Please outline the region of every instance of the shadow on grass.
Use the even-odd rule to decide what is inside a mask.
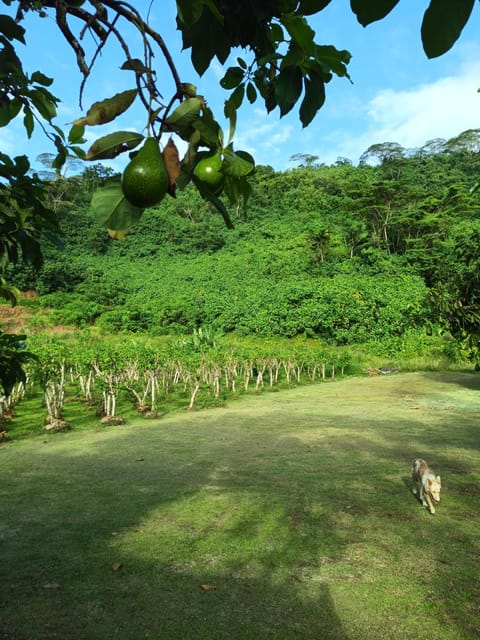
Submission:
[[[434,616],[452,632],[444,638],[474,638],[478,581],[474,569],[480,548],[472,528],[473,497],[464,492],[475,469],[472,456],[461,460],[455,446],[478,447],[478,429],[471,419],[458,428],[458,416],[443,410],[413,415],[403,408],[395,418],[378,417],[373,406],[363,418],[353,407],[351,416],[338,420],[302,414],[302,407],[290,405],[287,419],[278,420],[285,407],[258,412],[254,424],[250,414],[235,410],[146,426],[111,429],[91,435],[61,434],[44,445],[41,439],[4,452],[2,478],[0,566],[5,575],[0,630],[18,640],[122,638],[212,639],[292,638],[332,640],[422,637]],[[407,481],[412,457],[424,455],[446,479],[447,494],[433,518],[412,497]],[[406,610],[394,615],[396,603],[387,600],[385,616],[375,613],[387,579],[413,589],[395,597]],[[345,622],[357,606],[358,621]],[[392,627],[380,630],[387,620]]]
[[[427,379],[443,384],[447,383],[457,385],[463,388],[479,391],[480,389],[480,374],[477,372],[457,372],[453,371],[447,372],[435,372],[424,372],[422,375]]]
[[[334,531],[321,520],[305,518],[301,499],[281,480],[276,492],[268,479],[273,469],[261,469],[257,478],[244,475],[242,447],[251,445],[236,436],[218,447],[205,441],[186,447],[181,434],[163,438],[149,428],[139,427],[143,434],[120,431],[94,435],[83,450],[73,444],[69,433],[47,443],[36,440],[37,454],[18,461],[15,475],[1,479],[3,496],[0,561],[8,586],[0,596],[3,611],[0,631],[15,640],[78,639],[117,637],[124,639],[153,638],[304,638],[347,639],[326,583],[318,583],[313,591],[304,587],[304,569],[317,563],[318,545],[310,534],[302,539],[303,529],[321,524],[325,553],[334,553]],[[275,447],[270,438],[262,438],[262,451]],[[263,530],[266,520],[272,530]]]

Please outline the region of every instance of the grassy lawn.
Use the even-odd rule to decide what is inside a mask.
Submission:
[[[480,637],[480,376],[464,373],[419,373],[345,380],[245,398],[225,408],[172,415],[156,421],[30,437],[4,444],[0,449],[0,636],[1,640],[222,639],[466,640]],[[416,456],[424,456],[442,477],[442,500],[434,517],[410,494],[410,461]]]

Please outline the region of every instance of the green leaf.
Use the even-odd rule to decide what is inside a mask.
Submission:
[[[229,99],[236,109],[239,109],[243,101],[244,96],[245,92],[245,87],[244,83],[243,83],[236,87],[236,88],[231,94]]]
[[[302,91],[302,74],[300,68],[293,66],[287,66],[278,74],[274,81],[275,99],[280,109],[280,115],[283,116],[291,110],[299,98]]]
[[[67,158],[67,154],[66,150],[61,150],[54,159],[51,165],[53,169],[55,169],[59,173],[65,163]]]
[[[279,4],[279,9],[281,13],[292,13],[295,9],[297,5],[297,0],[277,0],[278,6]]]
[[[24,109],[24,125],[27,135],[28,139],[29,137],[30,139],[34,129],[34,120],[33,115],[30,109]]]
[[[70,130],[68,136],[68,141],[72,144],[76,144],[84,142],[84,138],[85,126],[81,125],[73,125]]]
[[[31,82],[34,82],[43,86],[51,86],[53,82],[53,79],[45,75],[39,71],[35,71],[32,75],[31,78]]]
[[[25,262],[32,264],[35,268],[39,268],[43,262],[43,258],[40,246],[37,240],[33,238],[28,234],[23,234],[20,242],[22,251],[22,257]]]
[[[148,74],[152,72],[148,67],[147,68],[141,60],[137,59],[131,59],[126,61],[121,65],[120,70],[132,70],[136,73],[141,74],[147,73]]]
[[[22,101],[17,98],[13,98],[15,99],[11,100],[9,105],[10,117],[11,120],[15,118],[18,114],[22,106]]]
[[[231,46],[227,35],[217,19],[210,10],[205,8],[200,18],[188,28],[182,30],[183,49],[191,48],[191,57],[193,65],[198,74],[201,75],[208,69],[215,55],[222,65],[229,55]]]
[[[252,174],[255,168],[255,163],[253,157],[245,151],[234,152],[230,147],[224,150],[224,158],[222,168],[222,172],[223,174],[235,177],[244,177]]]
[[[224,23],[224,18],[223,16],[218,9],[215,3],[215,0],[203,0],[203,3],[209,8],[211,12],[214,16],[217,22],[219,22],[222,26]]]
[[[255,88],[254,84],[251,82],[249,82],[246,88],[246,92],[247,98],[250,104],[252,104],[256,101],[257,97],[257,91]]]
[[[311,15],[321,11],[329,4],[331,0],[300,0],[299,5],[296,11],[299,15]]]
[[[313,53],[314,45],[314,39],[315,33],[303,16],[288,14],[281,17],[281,21],[287,30],[289,34],[298,47],[308,54]]]
[[[12,73],[21,76],[22,81],[27,82],[27,78],[24,76],[21,62],[16,54],[15,49],[6,40],[2,39],[3,49],[0,50],[0,67],[2,74]]]
[[[14,157],[15,167],[15,175],[19,177],[27,174],[30,168],[30,163],[26,155],[23,155]]]
[[[112,178],[94,192],[91,202],[91,208],[98,223],[106,228],[114,230],[127,230],[136,222],[140,219],[143,213],[144,209],[136,207],[128,202],[125,198],[121,186],[121,180],[118,178]]]
[[[268,37],[271,43],[276,43],[284,41],[284,33],[282,27],[278,23],[274,23],[269,25],[268,32]]]
[[[201,16],[203,11],[203,0],[177,0],[177,9],[178,17],[183,24],[190,26],[196,22]]]
[[[264,99],[265,101],[265,105],[266,109],[269,114],[278,104],[276,97],[276,94],[273,85],[271,85],[271,90],[269,90],[266,94]]]
[[[223,218],[228,229],[233,229],[234,227],[227,210],[223,202],[211,191],[207,185],[201,181],[194,175],[192,175],[192,180],[198,190],[200,194],[205,200],[209,202],[219,211]]]
[[[471,14],[474,4],[474,0],[431,0],[430,4],[424,15],[421,31],[422,41],[424,50],[428,58],[432,58],[440,56],[450,49],[459,37],[463,29]]]
[[[364,27],[371,23],[382,19],[391,12],[394,7],[398,4],[399,0],[351,0],[350,2],[352,11],[356,14],[358,22]],[[452,4],[457,0],[451,0]]]
[[[56,125],[52,124],[52,128],[56,131],[61,141],[65,141],[65,134],[63,130],[61,128]]]
[[[220,85],[225,89],[232,89],[238,86],[243,80],[245,74],[243,69],[239,67],[229,67],[223,77],[220,81]]]
[[[338,77],[346,77],[350,79],[346,65],[351,61],[351,55],[349,51],[345,50],[337,50],[333,45],[317,45],[315,48],[315,58],[320,64],[324,70],[328,72],[333,71]],[[324,81],[328,81],[325,77]]]
[[[11,120],[10,111],[10,105],[9,101],[5,100],[1,100],[0,103],[0,127],[6,126]]]
[[[230,100],[225,101],[224,111],[225,117],[229,119],[229,135],[228,142],[227,146],[231,144],[235,134],[237,119],[237,111],[235,106]]]
[[[77,157],[82,160],[85,160],[85,152],[83,148],[76,146],[70,146],[69,149]]]
[[[206,107],[203,110],[202,116],[198,117],[193,124],[193,126],[200,134],[200,141],[211,148],[221,146],[223,139],[223,134],[220,126],[214,118],[212,111]]]
[[[246,177],[236,178],[230,176],[226,176],[224,191],[228,198],[231,205],[234,206],[238,206],[239,202],[243,199],[243,204],[245,208],[248,199],[252,192],[252,188]]]
[[[4,36],[10,40],[16,39],[25,45],[25,37],[24,39],[25,29],[18,24],[11,17],[2,14],[0,17],[0,32],[4,34]]]
[[[47,92],[43,89],[39,88],[32,91],[30,95],[32,102],[41,115],[45,120],[49,121],[55,117],[57,113],[56,108],[56,99],[52,100],[52,96]]]
[[[86,153],[85,160],[92,161],[97,161],[101,159],[113,159],[121,153],[134,148],[140,144],[145,137],[141,134],[130,131],[119,131],[114,133],[104,136],[96,140]]]
[[[175,130],[181,130],[192,125],[197,118],[204,103],[203,98],[199,96],[185,99],[165,120],[166,130],[170,131]]]
[[[323,80],[319,75],[312,73],[304,79],[305,95],[300,107],[299,114],[303,127],[308,126],[315,116],[318,111],[323,105],[325,101],[325,85]]]

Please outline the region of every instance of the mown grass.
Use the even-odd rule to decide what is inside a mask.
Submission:
[[[480,380],[475,374],[449,373],[406,374],[332,382],[255,397],[246,397],[225,408],[166,416],[162,420],[19,439],[0,448],[0,570],[2,574],[0,637],[15,640],[164,639],[290,638],[360,640],[425,638],[466,640],[480,636],[479,434]],[[410,494],[409,468],[412,457],[424,455],[442,477],[444,495],[433,517]]]

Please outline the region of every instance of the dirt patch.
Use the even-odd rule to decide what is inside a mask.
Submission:
[[[22,330],[28,319],[32,316],[32,311],[24,306],[18,305],[14,307],[4,304],[0,304],[0,328],[7,333],[17,333]]]

